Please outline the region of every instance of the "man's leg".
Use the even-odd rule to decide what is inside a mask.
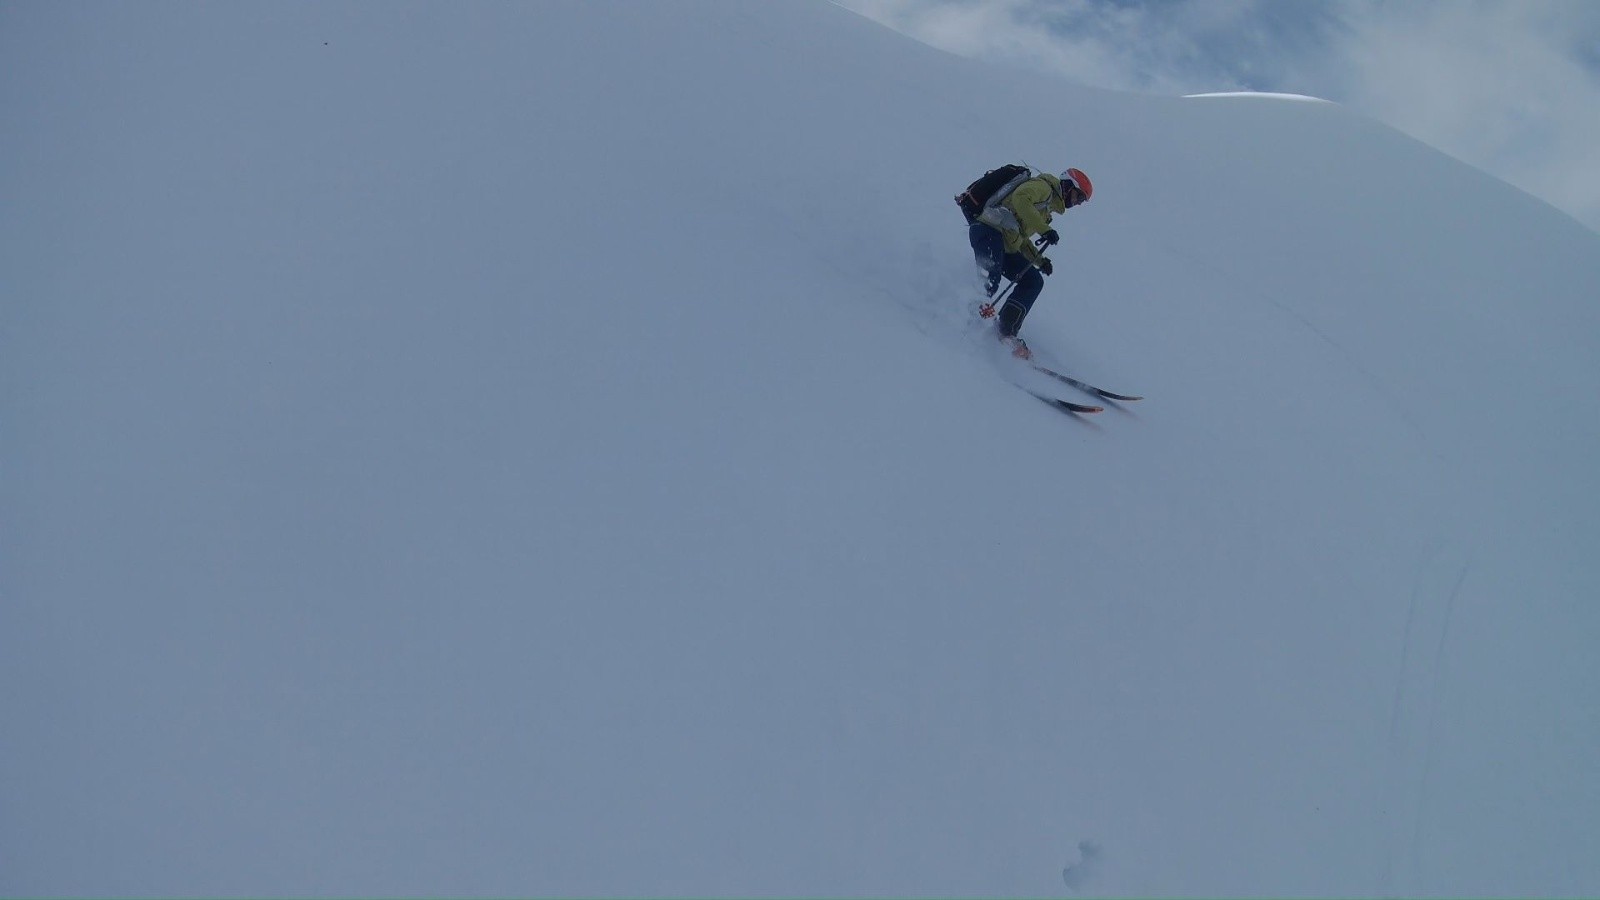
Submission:
[[[981,222],[974,222],[969,229],[969,241],[972,247],[977,265],[984,274],[987,295],[993,297],[997,289],[1002,273],[1002,265],[1005,255],[1003,238],[999,231]]]
[[[1043,287],[1043,275],[1019,254],[1007,254],[1003,261],[1003,273],[1017,283],[999,312],[998,328],[1002,335],[1011,336],[1016,335]]]

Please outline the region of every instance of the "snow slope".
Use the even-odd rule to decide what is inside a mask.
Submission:
[[[1600,460],[1600,247],[1594,234],[1530,197],[1335,104],[1122,95],[999,71],[929,49],[828,4],[545,2],[534,4],[11,5],[0,9],[0,264],[6,296],[0,326],[0,684],[0,893],[11,895],[1206,895],[1233,894],[1578,895],[1600,893],[1600,663],[1596,663]],[[983,169],[1011,160],[1090,172],[1097,199],[1061,218],[1057,269],[1024,332],[1044,357],[1076,375],[1150,399],[1078,420],[1026,396],[971,317],[971,258],[951,195]]]

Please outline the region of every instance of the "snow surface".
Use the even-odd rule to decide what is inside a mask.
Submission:
[[[1202,102],[1097,91],[954,59],[826,3],[544,1],[530,4],[12,4],[0,9],[0,261],[5,298],[0,328],[0,684],[0,895],[1593,895],[1600,892],[1600,465],[1600,238],[1535,199],[1336,104]],[[1077,419],[1029,398],[973,318],[971,258],[952,195],[980,171],[1010,160],[1090,172],[1097,198],[1061,218],[1057,268],[1024,332],[1046,361],[1144,401]]]

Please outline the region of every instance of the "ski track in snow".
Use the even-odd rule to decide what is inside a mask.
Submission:
[[[1445,689],[1445,652],[1459,592],[1471,568],[1470,557],[1461,567],[1443,600],[1443,618],[1439,628],[1429,679],[1431,687],[1427,707],[1427,721],[1418,792],[1418,801],[1410,844],[1413,872],[1420,872],[1422,868],[1421,852],[1429,810],[1436,752],[1439,744],[1438,733],[1439,714]]]
[[[1078,845],[1078,860],[1064,867],[1061,873],[1063,882],[1070,890],[1077,892],[1091,886],[1099,878],[1104,858],[1103,849],[1093,840],[1083,840]]]
[[[1443,545],[1417,568],[1404,622],[1389,724],[1390,769],[1385,797],[1381,801],[1390,824],[1382,876],[1384,895],[1407,893],[1422,871],[1421,849],[1425,838],[1429,801],[1429,786],[1436,747],[1438,715],[1444,691],[1445,652],[1457,598],[1472,566],[1472,557]],[[1403,846],[1408,866],[1404,879],[1396,871],[1395,853]],[[1415,648],[1433,634],[1431,655],[1422,662]]]

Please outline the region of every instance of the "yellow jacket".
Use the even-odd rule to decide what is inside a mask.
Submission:
[[[1066,207],[1058,176],[1043,173],[1022,183],[999,203],[989,207],[977,219],[1001,232],[1004,239],[1005,249],[1007,253],[1020,253],[1035,264],[1044,258],[1031,239],[1051,227],[1052,213],[1065,213]]]

